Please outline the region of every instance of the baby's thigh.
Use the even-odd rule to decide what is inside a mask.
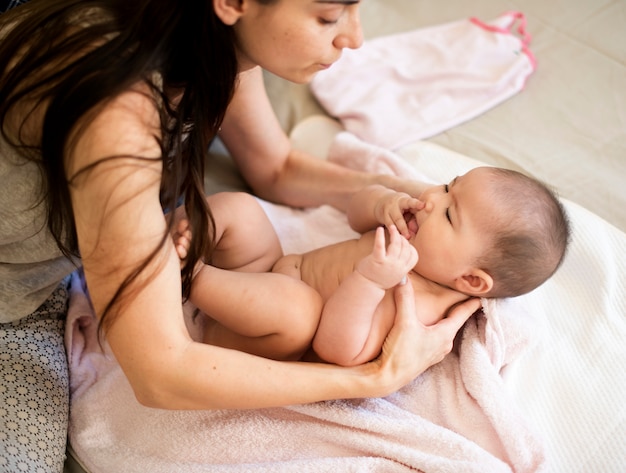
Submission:
[[[278,237],[272,224],[259,203],[252,195],[241,192],[224,192],[209,196],[207,200],[215,221],[216,233],[216,246],[210,263],[219,268],[251,272],[265,272],[270,270],[273,265],[282,255],[282,250]]]
[[[69,398],[69,377],[63,341],[64,323],[68,297],[67,286],[63,285],[33,314],[17,322],[0,324],[0,418],[4,419],[0,427],[0,471],[59,472],[63,470],[68,424]]]

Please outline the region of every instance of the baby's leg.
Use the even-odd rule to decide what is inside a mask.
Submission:
[[[281,360],[298,360],[309,349],[317,327],[323,304],[319,293],[303,282],[281,274],[267,273],[245,273],[256,279],[252,282],[248,281],[244,282],[243,287],[251,288],[251,284],[257,286],[252,290],[246,291],[246,300],[241,303],[235,303],[229,314],[214,313],[205,320],[203,342],[242,351],[264,357]],[[249,299],[250,293],[257,291],[259,287],[270,287],[273,281],[274,289],[272,293],[255,303]]]
[[[248,272],[265,272],[270,270],[273,265],[282,255],[282,249],[274,228],[264,211],[254,197],[248,194],[240,192],[223,192],[209,196],[207,200],[215,221],[216,233],[216,247],[209,263],[213,266],[225,269]],[[177,251],[181,260],[186,257],[191,233],[188,228],[188,223],[184,208],[178,208],[176,219],[178,220],[174,236]]]
[[[268,272],[283,253],[278,238],[271,223],[260,205],[251,195],[243,193],[221,193],[210,196],[207,200],[215,219],[217,243],[209,266],[205,265],[198,272],[192,285],[191,302],[207,315],[203,339],[207,343],[276,359],[298,359],[308,348],[317,327],[322,304],[319,294],[300,280]],[[185,225],[185,215],[183,209],[174,236],[179,256],[184,259],[190,234]]]

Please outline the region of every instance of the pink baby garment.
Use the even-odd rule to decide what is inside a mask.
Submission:
[[[362,47],[356,50],[344,50],[342,58],[326,71],[320,72],[311,83],[311,91],[328,113],[339,119],[345,128],[363,140],[390,149],[396,149],[406,144],[435,135],[479,115],[522,90],[527,78],[535,69],[535,60],[528,46],[531,38],[525,29],[525,16],[518,12],[509,12],[488,23],[472,18],[365,41]]]

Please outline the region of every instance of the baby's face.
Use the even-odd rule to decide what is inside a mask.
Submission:
[[[424,277],[449,287],[454,287],[454,281],[475,266],[476,259],[487,251],[490,241],[488,229],[493,228],[497,219],[493,218],[496,210],[489,188],[491,179],[489,168],[484,167],[475,169],[452,180],[449,184],[430,187],[418,197],[426,204],[424,208],[416,213],[414,222],[409,222],[410,229],[416,231],[410,240],[418,252],[419,258],[415,271]]]

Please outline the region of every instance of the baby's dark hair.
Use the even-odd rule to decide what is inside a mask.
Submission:
[[[490,220],[488,232],[493,229],[490,250],[478,260],[477,266],[492,275],[494,285],[487,297],[513,297],[528,293],[539,286],[555,273],[563,261],[571,236],[570,224],[565,209],[555,193],[543,183],[519,172],[500,168],[491,168],[493,179],[492,184],[488,188],[497,207],[500,212]]]

